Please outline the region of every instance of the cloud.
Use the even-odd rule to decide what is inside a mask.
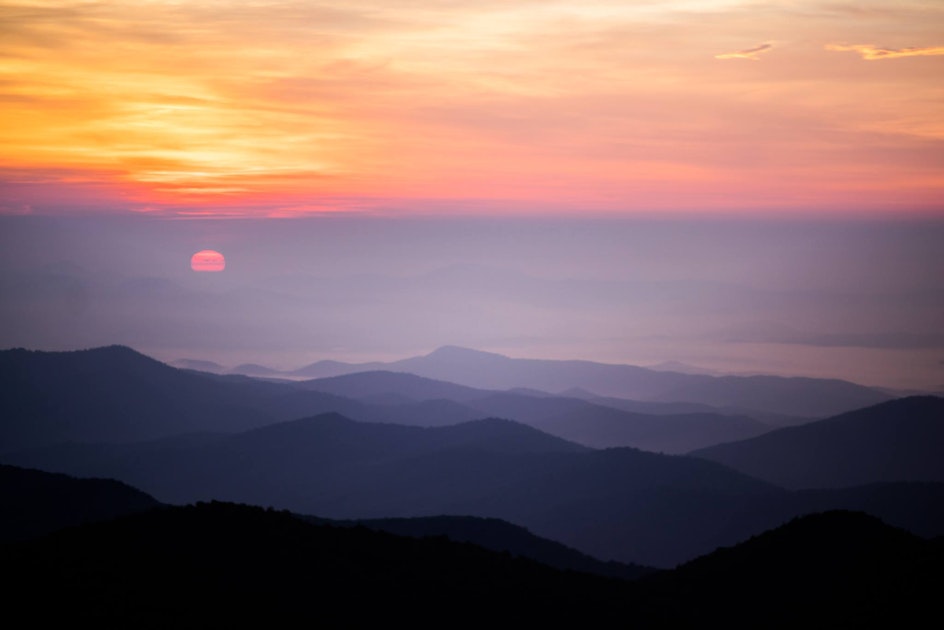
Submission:
[[[773,45],[769,43],[765,43],[752,48],[731,52],[718,54],[714,56],[717,59],[746,59],[755,61],[759,61],[759,55],[773,48]]]
[[[763,10],[744,22],[738,1],[713,2],[709,12],[689,1],[622,3],[606,0],[583,3],[487,0],[474,3],[364,0],[353,3],[277,0],[263,3],[205,2],[0,2],[4,65],[0,94],[5,119],[18,121],[0,130],[0,180],[6,168],[68,170],[74,178],[18,182],[17,203],[29,203],[38,214],[77,207],[242,207],[247,214],[291,213],[327,198],[372,198],[390,208],[434,207],[433,198],[470,212],[500,212],[499,203],[517,203],[515,212],[649,212],[701,210],[783,212],[801,208],[836,211],[891,212],[900,207],[939,213],[942,183],[933,168],[940,120],[933,67],[896,78],[897,90],[888,90],[882,76],[851,76],[838,64],[809,64],[802,54],[780,54],[798,30],[809,29],[806,41],[841,42],[832,13]],[[925,43],[937,12],[896,17],[895,31],[904,43]],[[747,69],[750,64],[714,65],[714,58],[758,60],[776,47],[777,73],[723,72]],[[850,41],[881,41],[885,16],[873,31],[863,31]],[[2,204],[14,202],[4,189]]]
[[[927,56],[944,55],[944,46],[916,47],[912,47],[896,49],[878,47],[871,44],[857,44],[853,45],[837,44],[828,44],[824,47],[828,50],[842,52],[849,51],[859,53],[864,60],[872,60],[919,56]]]

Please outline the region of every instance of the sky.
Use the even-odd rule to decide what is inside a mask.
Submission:
[[[944,5],[937,0],[592,1],[529,0],[191,1],[5,1],[0,2],[0,93],[3,99],[0,168],[5,213],[68,213],[76,211],[273,216],[341,211],[506,213],[745,212],[940,213],[944,178],[944,84]]]
[[[229,368],[249,361],[277,368],[296,368],[321,359],[353,361],[390,360],[425,354],[442,345],[458,345],[519,357],[591,360],[642,365],[676,361],[711,370],[739,374],[765,373],[842,378],[865,384],[944,392],[944,221],[873,219],[867,220],[610,217],[379,217],[337,214],[281,219],[183,219],[106,215],[95,217],[21,216],[0,217],[0,347],[64,350],[121,343],[167,362],[183,358],[213,360]],[[226,255],[224,272],[193,272],[190,257],[209,247]]]
[[[936,1],[664,1],[448,0],[0,2],[0,347],[70,349],[122,342],[164,360],[196,357],[233,365],[249,361],[287,368],[326,358],[349,360],[397,359],[453,343],[528,358],[573,358],[652,365],[675,360],[717,371],[825,376],[899,388],[944,390],[944,81],[944,3]],[[190,257],[209,248],[226,255],[224,272],[195,273]]]

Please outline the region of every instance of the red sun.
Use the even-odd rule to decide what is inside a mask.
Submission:
[[[225,270],[225,259],[222,254],[214,250],[203,250],[194,254],[191,259],[191,270],[198,272],[219,272]]]

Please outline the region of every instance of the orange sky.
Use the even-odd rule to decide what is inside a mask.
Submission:
[[[944,213],[944,4],[938,0],[651,1],[447,0],[41,2],[0,2],[0,212],[53,213],[100,211],[279,216],[352,209],[385,212],[614,212],[680,211]]]

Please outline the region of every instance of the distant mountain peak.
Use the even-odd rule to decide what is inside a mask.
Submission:
[[[429,353],[425,358],[457,359],[486,358],[491,358],[508,359],[507,356],[496,353],[487,352],[474,349],[451,345],[444,345]]]

